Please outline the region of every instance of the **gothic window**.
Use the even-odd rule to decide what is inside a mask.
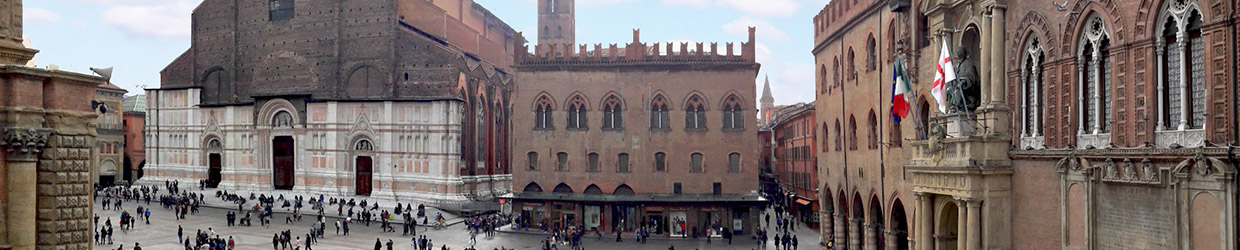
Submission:
[[[290,113],[286,111],[278,111],[273,117],[271,123],[272,127],[286,127],[293,128],[293,119]]]
[[[839,120],[837,118],[835,125],[835,133],[836,137],[835,144],[835,151],[842,151],[844,141],[843,140],[843,135],[844,135],[841,131],[841,124]]]
[[[557,26],[557,32],[556,37],[558,38],[562,38],[563,36],[563,30],[562,26]]]
[[[658,172],[662,172],[666,171],[666,153],[662,152],[657,152],[655,155],[655,171]]]
[[[604,110],[602,129],[606,131],[618,131],[623,129],[622,110],[622,104],[620,100],[617,96],[613,95],[605,99],[603,106]]]
[[[723,115],[723,130],[740,130],[744,128],[743,120],[742,107],[740,100],[736,95],[731,95],[725,99]]]
[[[359,140],[355,145],[354,150],[357,151],[373,151],[373,145],[371,141],[367,140]]]
[[[847,62],[845,73],[848,80],[854,80],[856,76],[855,61],[855,54],[853,48],[849,47],[846,58]]]
[[[820,69],[819,76],[819,85],[820,83],[819,89],[820,93],[825,93],[829,87],[827,79],[828,79],[828,72],[825,66],[826,65],[822,65]]]
[[[899,120],[892,119],[890,125],[891,125],[890,130],[890,140],[889,144],[893,147],[902,147],[902,131]]]
[[[823,122],[821,126],[822,133],[823,133],[821,137],[819,137],[821,140],[821,151],[826,153],[829,148],[829,143],[830,137],[829,128],[826,122]]]
[[[621,153],[617,155],[617,172],[622,173],[626,173],[630,172],[629,167],[629,155],[626,153]]]
[[[877,149],[879,144],[878,138],[877,127],[877,123],[876,116],[873,110],[871,110],[868,117],[868,128],[869,132],[868,137],[869,141],[868,148],[871,149]]]
[[[580,96],[573,96],[568,103],[568,108],[566,128],[570,130],[587,130],[586,105],[584,98]]]
[[[1111,71],[1109,55],[1109,40],[1106,28],[1101,18],[1095,15],[1090,20],[1085,26],[1086,30],[1081,38],[1078,60],[1079,89],[1080,117],[1081,125],[1078,129],[1078,134],[1104,134],[1110,132],[1111,123],[1109,119],[1111,115],[1110,94]]]
[[[737,173],[741,171],[740,166],[740,154],[735,152],[729,154],[729,172],[733,173]]]
[[[685,110],[686,130],[691,131],[702,131],[706,130],[705,107],[703,100],[697,95],[691,96],[686,104]]]
[[[918,113],[916,124],[917,125],[916,130],[917,131],[916,138],[924,140],[929,138],[929,124],[930,106],[928,101],[923,94],[919,99],[917,109]]]
[[[876,41],[873,35],[874,34],[870,34],[867,39],[866,46],[866,71],[868,72],[876,70],[877,64],[876,60],[877,58],[877,54]]]
[[[588,156],[588,171],[591,172],[598,172],[600,171],[599,166],[599,155],[596,153],[589,153]]]
[[[294,0],[269,0],[269,21],[278,21],[290,19],[294,16]]]
[[[651,106],[651,124],[650,126],[652,130],[666,130],[669,128],[668,107],[668,103],[665,97],[661,94],[656,96],[652,99]]]
[[[550,98],[546,96],[542,96],[536,103],[534,121],[534,130],[550,130],[554,129],[553,122],[552,123],[553,106]]]
[[[886,36],[887,36],[886,44],[887,48],[886,49],[888,53],[886,56],[889,62],[890,62],[896,58],[896,45],[898,41],[896,35],[896,24],[894,21],[889,23]]]
[[[567,153],[563,152],[559,152],[556,156],[557,171],[568,171],[568,157]]]
[[[1043,85],[1042,64],[1045,58],[1042,51],[1040,41],[1035,37],[1031,36],[1030,40],[1026,44],[1022,54],[1021,85],[1022,96],[1021,109],[1023,121],[1022,124],[1022,137],[1042,137],[1042,108],[1043,98],[1042,89]]]
[[[537,152],[529,152],[527,154],[528,170],[532,171],[536,171],[538,168],[538,163],[539,157]]]
[[[1162,32],[1158,38],[1156,52],[1159,58],[1160,82],[1158,86],[1159,120],[1156,128],[1161,131],[1178,131],[1194,129],[1203,129],[1205,120],[1204,46],[1201,29],[1202,17],[1199,11],[1191,4],[1191,0],[1166,1],[1162,17]]]
[[[856,132],[857,128],[856,121],[854,116],[850,115],[848,122],[848,136],[847,140],[849,150],[857,150],[857,139]]]
[[[700,153],[695,153],[691,154],[691,172],[695,173],[699,173],[703,172],[703,155]]]

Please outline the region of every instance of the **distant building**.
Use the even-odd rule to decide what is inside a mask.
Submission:
[[[98,175],[96,133],[97,118],[102,114],[94,110],[97,92],[105,80],[99,77],[71,72],[34,68],[25,66],[39,51],[22,46],[22,0],[0,2],[0,83],[0,172],[4,177],[0,179],[0,248],[8,250],[63,249],[92,249],[93,186]]]
[[[130,178],[121,178],[129,173],[123,173],[122,164],[124,162],[123,153],[125,146],[124,118],[122,104],[126,90],[110,83],[102,83],[97,87],[95,95],[95,109],[100,115],[95,121],[97,137],[96,141],[95,158],[98,173],[95,177],[95,182],[102,186],[110,186],[120,180],[132,181]]]
[[[147,91],[147,153],[152,155],[144,169],[144,178],[154,181],[173,180],[195,184],[204,179],[209,186],[238,190],[293,190],[331,195],[358,195],[427,203],[446,209],[495,209],[492,197],[510,191],[507,156],[512,84],[509,67],[523,38],[482,6],[469,1],[357,1],[346,4],[327,0],[271,0],[269,5],[217,0],[206,0],[194,10],[191,48],[163,69],[161,87]]]
[[[145,140],[147,136],[145,129],[146,98],[144,94],[135,96],[126,97],[122,105],[123,114],[124,138],[125,141],[123,155],[124,158],[122,179],[131,182],[141,179],[144,173],[143,169],[146,163],[145,156]]]
[[[815,150],[818,148],[816,143],[815,108],[813,103],[800,103],[785,106],[775,111],[768,126],[773,131],[771,140],[774,170],[781,191],[775,201],[784,203],[793,209],[792,214],[797,218],[811,227],[817,228],[819,220],[818,187],[818,157]]]
[[[503,197],[513,199],[514,214],[529,222],[528,226],[554,228],[576,227],[607,232],[630,232],[647,225],[655,236],[718,235],[727,230],[740,234],[753,234],[758,227],[759,207],[765,201],[758,193],[759,158],[755,116],[755,79],[760,66],[754,59],[754,32],[751,28],[748,41],[740,45],[741,51],[733,51],[731,45],[677,44],[648,44],[641,42],[639,31],[634,31],[633,41],[622,48],[557,43],[558,37],[540,41],[534,53],[519,55],[516,67],[521,90],[516,94],[513,118],[514,143],[513,194]],[[572,1],[543,0],[541,4],[560,3],[571,5]],[[573,26],[564,26],[565,34],[572,34]]]

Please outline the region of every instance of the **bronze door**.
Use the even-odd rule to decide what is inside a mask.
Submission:
[[[278,189],[291,190],[295,184],[294,173],[295,164],[294,143],[293,137],[289,136],[278,136],[273,139],[272,155],[273,163],[273,182],[274,188]]]
[[[372,164],[372,158],[363,156],[356,159],[356,181],[355,185],[356,189],[356,195],[361,195],[370,196],[372,189],[372,173],[373,169]]]

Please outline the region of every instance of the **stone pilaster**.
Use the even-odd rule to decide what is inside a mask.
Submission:
[[[37,194],[34,187],[37,174],[36,164],[39,154],[47,143],[50,130],[44,129],[13,127],[3,128],[3,139],[0,143],[4,148],[6,154],[4,186],[7,198],[0,207],[0,213],[4,214],[0,220],[5,224],[0,235],[0,248],[23,249],[34,249],[36,240],[35,227],[35,207],[27,205],[14,206],[11,204],[36,204]]]

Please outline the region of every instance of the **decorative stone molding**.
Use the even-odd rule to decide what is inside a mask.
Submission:
[[[1205,135],[1204,129],[1196,129],[1194,130],[1183,130],[1157,131],[1155,134],[1155,146],[1161,148],[1171,148],[1171,144],[1177,144],[1184,148],[1193,148],[1205,146],[1204,134]]]
[[[1108,133],[1104,134],[1078,134],[1077,137],[1078,141],[1077,146],[1078,149],[1091,149],[1090,146],[1094,149],[1110,148],[1111,139],[1111,135]]]
[[[1102,165],[1104,170],[1104,175],[1102,179],[1104,182],[1117,183],[1142,184],[1162,184],[1160,176],[1159,169],[1153,165],[1150,159],[1146,158],[1142,159],[1139,163],[1134,163],[1132,159],[1126,158],[1119,164],[1114,163],[1112,159],[1108,158],[1106,162]]]
[[[1205,157],[1204,155],[1198,154],[1192,158],[1186,159],[1178,164],[1173,170],[1173,173],[1182,174],[1195,174],[1203,177],[1223,173],[1223,169],[1227,168],[1227,164],[1218,159]]]
[[[1020,149],[1028,150],[1041,149],[1045,148],[1044,143],[1044,136],[1024,136],[1020,138]]]
[[[9,161],[29,162],[37,160],[39,154],[47,144],[48,137],[51,133],[51,129],[41,128],[27,128],[12,127],[3,129],[4,135],[2,140],[0,140],[0,146],[4,146]]]

